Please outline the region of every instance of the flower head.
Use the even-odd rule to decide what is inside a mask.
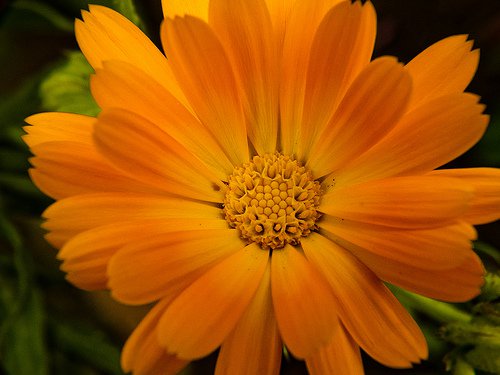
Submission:
[[[176,373],[190,361],[204,356],[220,347],[217,374],[278,374],[283,344],[297,358],[304,358],[311,374],[362,374],[360,348],[385,365],[405,368],[427,356],[425,339],[416,324],[383,283],[388,282],[429,297],[450,301],[465,301],[478,294],[484,270],[470,246],[476,234],[472,225],[497,220],[500,212],[500,171],[492,168],[434,170],[465,152],[480,139],[489,121],[477,96],[463,92],[477,69],[478,53],[464,35],[451,37],[432,45],[405,66],[392,57],[371,58],[376,32],[376,18],[372,4],[346,1],[201,0],[163,2],[165,17],[160,33],[166,57],[130,22],[112,10],[93,4],[75,24],[78,43],[95,72],[91,79],[91,91],[102,111],[96,118],[67,113],[44,113],[29,117],[26,140],[34,154],[31,178],[43,191],[58,201],[45,211],[47,238],[57,248],[69,281],[86,290],[109,288],[115,299],[128,304],[156,303],[128,340],[122,355],[123,368],[136,374]]]

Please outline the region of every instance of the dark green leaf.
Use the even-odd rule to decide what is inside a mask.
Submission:
[[[111,374],[122,375],[119,362],[120,356],[120,350],[108,341],[101,332],[93,330],[88,327],[83,327],[75,323],[72,324],[59,321],[51,321],[51,331],[54,337],[55,343],[60,350],[78,357],[88,363],[99,369]]]
[[[0,185],[3,189],[11,191],[22,195],[28,197],[40,197],[41,193],[33,184],[27,175],[0,172]]]
[[[18,9],[27,10],[32,12],[40,16],[50,22],[54,26],[58,29],[66,32],[73,33],[74,26],[73,25],[73,21],[65,17],[54,8],[47,4],[35,1],[27,0],[18,0],[13,3],[13,7]]]
[[[17,282],[7,282],[3,280],[9,288],[0,295],[2,305],[3,317],[0,333],[0,347],[2,355],[2,363],[8,375],[48,375],[49,371],[45,341],[45,316],[41,298],[37,289],[33,287],[31,259],[23,245],[20,233],[7,217],[0,201],[0,232],[13,251],[13,263],[17,272]]]
[[[34,290],[32,290],[26,302],[15,316],[15,318],[8,321],[9,325],[5,330],[5,335],[3,338],[3,364],[8,375],[49,375],[48,355],[45,344],[45,317],[40,295]]]

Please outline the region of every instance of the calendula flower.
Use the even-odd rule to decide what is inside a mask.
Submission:
[[[432,45],[405,66],[392,57],[371,58],[376,32],[376,15],[371,3],[330,0],[232,0],[164,1],[161,35],[165,56],[131,22],[108,8],[92,5],[76,23],[76,37],[83,53],[96,72],[91,78],[91,92],[102,110],[97,118],[65,113],[42,113],[28,118],[26,141],[34,154],[31,177],[40,189],[57,201],[44,212],[47,239],[57,248],[69,281],[86,290],[109,288],[114,298],[126,304],[156,304],[127,341],[122,356],[123,369],[138,374],[171,374],[220,347],[216,374],[278,374],[283,345],[296,357],[304,359],[311,374],[362,374],[360,349],[387,366],[404,368],[427,357],[426,341],[415,322],[386,287],[384,281],[444,301],[465,301],[477,295],[483,279],[483,266],[470,247],[476,234],[472,225],[497,220],[500,212],[500,171],[492,168],[434,170],[465,152],[480,139],[489,121],[477,96],[463,92],[475,73],[479,55],[465,35],[453,36]]]

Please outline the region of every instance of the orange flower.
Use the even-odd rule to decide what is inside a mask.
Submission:
[[[404,66],[391,56],[370,61],[376,33],[376,18],[372,3],[342,1],[207,0],[163,1],[166,18],[160,31],[167,58],[129,21],[110,9],[93,5],[76,24],[76,35],[81,49],[96,72],[91,78],[91,92],[102,110],[97,118],[61,113],[44,113],[29,117],[26,140],[34,154],[31,176],[40,189],[57,200],[44,214],[48,240],[57,248],[69,281],[86,290],[109,288],[116,299],[127,304],[157,303],[124,345],[122,368],[137,374],[170,374],[221,346],[216,374],[278,374],[283,344],[296,357],[304,359],[311,374],[362,374],[359,347],[386,366],[407,367],[428,355],[425,340],[416,324],[385,286],[382,280],[424,295],[447,301],[465,301],[479,294],[484,268],[470,247],[476,233],[472,225],[497,220],[500,212],[500,170],[487,168],[433,171],[468,150],[482,135],[489,121],[477,96],[463,92],[476,71],[479,54],[465,36],[454,36],[438,42]]]

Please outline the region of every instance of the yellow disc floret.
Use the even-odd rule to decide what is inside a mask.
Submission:
[[[239,230],[242,238],[249,242],[256,242],[264,249],[275,249],[283,247],[287,244],[296,245],[300,242],[300,238],[307,235],[317,228],[315,223],[319,216],[318,208],[320,196],[320,186],[309,171],[294,159],[277,153],[254,157],[249,163],[235,169],[228,182],[228,188],[225,196],[224,207],[225,217],[230,226]]]

